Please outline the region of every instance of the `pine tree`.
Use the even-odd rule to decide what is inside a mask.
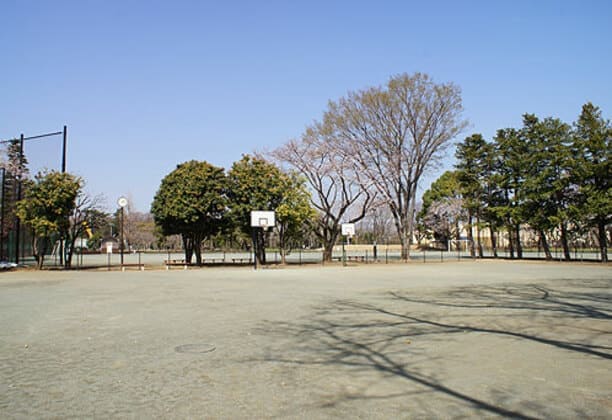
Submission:
[[[599,108],[588,102],[582,108],[581,114],[574,125],[573,142],[572,146],[575,159],[573,163],[573,179],[578,188],[578,197],[573,207],[573,211],[585,225],[596,229],[602,262],[608,262],[607,247],[608,241],[606,228],[612,221],[612,172],[610,160],[612,149],[612,126],[609,120],[604,119]]]
[[[528,154],[528,150],[520,132],[512,128],[498,130],[495,139],[496,153],[498,160],[496,167],[499,185],[503,192],[502,200],[496,209],[496,213],[504,220],[508,232],[510,255],[513,259],[515,250],[518,258],[522,258],[522,248],[520,235],[522,220],[521,207],[523,196],[522,185],[525,178],[526,166],[526,158]]]
[[[474,134],[464,139],[464,142],[459,144],[457,148],[456,155],[458,161],[456,165],[458,179],[464,201],[464,204],[468,212],[468,220],[467,231],[470,242],[470,247],[471,257],[475,256],[473,232],[476,225],[477,231],[477,242],[478,256],[482,258],[483,254],[481,239],[481,233],[482,227],[481,223],[484,206],[483,199],[485,195],[485,188],[484,181],[487,170],[486,160],[487,148],[487,144],[481,134]]]
[[[540,120],[534,115],[526,113],[523,117],[523,127],[521,131],[529,151],[526,157],[526,176],[522,187],[524,200],[521,204],[522,217],[538,234],[547,259],[553,259],[546,235],[558,228],[565,260],[570,260],[568,233],[569,218],[568,211],[573,194],[569,177],[570,169],[570,127],[558,119],[550,118]]]

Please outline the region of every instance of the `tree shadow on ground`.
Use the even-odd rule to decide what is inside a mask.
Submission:
[[[319,308],[305,321],[294,323],[265,323],[259,333],[287,338],[283,347],[268,347],[264,361],[310,366],[342,367],[356,377],[361,373],[377,372],[387,379],[391,378],[409,381],[413,386],[405,394],[396,392],[374,397],[366,393],[336,396],[336,403],[353,399],[393,398],[414,393],[414,388],[448,398],[461,407],[469,410],[467,417],[477,413],[517,418],[537,418],[516,409],[516,404],[509,403],[500,396],[508,393],[490,389],[489,397],[476,397],[445,383],[439,371],[421,369],[424,364],[431,366],[437,361],[417,347],[405,346],[412,340],[422,336],[430,342],[438,340],[442,346],[457,334],[475,333],[495,335],[551,347],[603,359],[612,359],[612,347],[608,346],[610,331],[608,323],[611,317],[612,305],[608,289],[600,284],[585,285],[573,284],[568,288],[552,288],[548,285],[533,284],[521,286],[482,286],[452,289],[418,298],[404,291],[395,291],[370,300],[366,303],[350,300],[337,300]],[[525,331],[521,325],[533,324],[534,319],[542,319],[557,326],[570,324],[575,320],[596,320],[607,323],[601,330],[591,329],[592,337],[579,342],[542,334],[541,327],[534,331]],[[486,327],[488,317],[503,318],[507,316],[515,317],[511,326]],[[546,416],[546,402],[529,402],[525,407],[537,416]],[[447,311],[444,320],[437,315],[441,307]],[[483,308],[496,309],[493,314]],[[454,316],[454,311],[459,311],[459,316]]]
[[[493,309],[504,311],[505,316],[525,317],[526,324],[534,325],[538,319],[544,319],[548,327],[544,329],[544,333],[534,334],[503,328],[489,328],[484,326],[435,321],[408,314],[382,308],[362,305],[364,309],[381,313],[396,318],[450,331],[467,331],[508,336],[607,359],[612,359],[612,346],[608,345],[612,330],[608,321],[612,320],[612,294],[610,290],[612,281],[590,281],[579,284],[569,280],[566,284],[574,287],[564,288],[536,284],[500,286],[488,286],[468,287],[453,289],[442,295],[426,298],[413,296],[403,292],[390,292],[389,294],[394,300],[425,305],[429,307],[440,307],[468,310]],[[606,329],[598,329],[581,324],[580,329],[591,334],[579,342],[553,337],[545,336],[546,330],[550,330],[551,325],[559,324],[569,326],[580,320],[599,320],[602,325],[605,321]],[[479,312],[477,316],[482,317],[483,313]]]

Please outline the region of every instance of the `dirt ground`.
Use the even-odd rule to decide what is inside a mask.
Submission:
[[[130,272],[104,271],[43,272],[25,271],[0,273],[0,418],[430,418],[507,417],[538,418],[612,418],[612,267],[599,265],[496,261],[456,263],[313,267],[253,270],[249,268],[207,268],[191,270]]]

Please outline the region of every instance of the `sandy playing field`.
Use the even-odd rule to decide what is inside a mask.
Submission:
[[[283,269],[217,268],[168,271],[9,272],[0,274],[0,418],[270,418],[452,418],[512,416],[530,418],[612,418],[612,267],[599,265],[482,261],[476,262],[287,268]]]

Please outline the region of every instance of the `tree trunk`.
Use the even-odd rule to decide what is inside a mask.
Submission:
[[[193,239],[187,234],[182,234],[183,243],[185,255],[185,261],[187,264],[191,264],[191,262],[193,255],[194,250],[193,247]]]
[[[43,267],[45,255],[47,251],[47,239],[45,238],[34,237],[33,244],[33,250],[35,250],[35,256],[37,264],[37,270],[41,270]]]
[[[201,266],[202,264],[202,254],[201,250],[202,244],[202,239],[200,235],[196,234],[194,237],[193,249],[196,259],[196,265]]]
[[[520,224],[515,225],[516,243],[517,258],[522,260],[523,256],[522,247],[521,243],[520,232]]]
[[[66,254],[66,256],[64,266],[65,269],[70,269],[71,267],[72,260],[74,251],[74,246],[76,241],[76,237],[73,237],[69,242],[68,244],[69,248]]]
[[[332,261],[332,257],[334,244],[332,242],[331,244],[326,242],[324,245],[323,256],[323,262],[328,262]]]
[[[600,218],[597,223],[598,231],[598,238],[599,246],[600,250],[601,260],[604,264],[608,262],[607,249],[607,237],[605,220]]]
[[[409,262],[410,256],[410,246],[409,242],[406,237],[404,235],[400,236],[401,252],[401,259],[406,262]]]
[[[266,265],[265,240],[263,228],[256,228],[255,238],[257,242],[256,251],[256,257],[260,265]]]
[[[287,253],[285,247],[286,247],[285,230],[283,224],[279,224],[279,251],[281,259],[281,265],[286,265],[286,255]]]
[[[322,243],[323,247],[323,263],[332,261],[333,252],[333,248],[340,233],[338,229],[331,228],[324,223],[320,225],[320,229],[317,234]]]
[[[546,260],[550,260],[549,261],[553,259],[547,239],[545,234],[541,229],[539,232],[540,239],[540,243],[544,251]]]
[[[472,226],[473,216],[471,210],[469,210],[468,212],[468,216],[467,235],[468,239],[470,248],[470,255],[473,259],[475,256],[475,246],[474,242]]]
[[[514,259],[514,245],[513,230],[511,225],[509,225],[507,226],[508,236],[508,244],[510,255],[510,259]]]
[[[565,222],[561,222],[561,234],[560,238],[563,250],[564,258],[567,262],[571,260],[570,246],[569,248],[568,237],[567,225]]]
[[[477,236],[477,246],[479,259],[483,257],[483,250],[481,238],[480,220],[480,216],[477,212],[476,218]]]
[[[412,242],[414,221],[415,219],[415,198],[417,185],[413,184],[411,188],[411,193],[410,197],[412,197],[409,202],[408,211],[408,219],[405,228],[407,231],[406,257],[406,261],[410,262],[410,255]]]
[[[494,258],[498,258],[497,245],[497,233],[495,228],[492,224],[489,228],[490,229],[491,239],[491,243],[493,255]]]

